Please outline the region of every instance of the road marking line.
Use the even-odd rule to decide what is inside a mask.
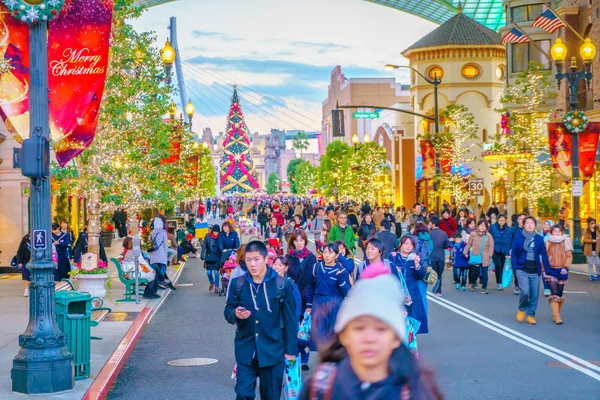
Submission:
[[[592,370],[600,371],[600,367],[590,363],[578,357],[548,345],[496,322],[470,310],[444,299],[432,296],[429,292],[427,295],[429,300],[442,306],[479,324],[542,353],[548,355],[593,378],[600,381],[600,375],[590,371],[582,367],[582,365]],[[568,357],[577,363],[576,364],[560,356]],[[528,339],[531,343],[525,342]],[[556,354],[549,352],[554,351]],[[505,331],[499,330],[504,329]]]
[[[581,272],[577,271],[569,270],[569,273],[571,273],[575,274],[588,276],[590,275],[589,273]]]
[[[564,293],[573,294],[586,294],[589,292],[581,291],[564,291]]]

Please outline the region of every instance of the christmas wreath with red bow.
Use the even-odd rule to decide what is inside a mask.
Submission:
[[[64,4],[64,0],[3,0],[4,3],[12,16],[22,21],[30,24],[34,24],[40,21],[50,21],[59,14]]]

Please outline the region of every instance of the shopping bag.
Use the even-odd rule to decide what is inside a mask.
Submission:
[[[507,257],[503,270],[502,279],[502,283],[503,287],[507,288],[510,287],[511,283],[513,279],[513,271],[511,267],[510,259],[508,258]]]
[[[301,376],[300,361],[297,356],[295,360],[285,360],[284,370],[283,391],[283,398],[287,400],[295,400],[300,398],[300,394],[302,383]]]
[[[310,312],[305,312],[303,319],[298,332],[298,348],[303,348],[309,346],[310,341],[311,327],[311,321],[312,317]]]
[[[417,341],[417,333],[421,323],[415,319],[407,316],[406,319],[407,334],[405,340],[405,345],[413,352],[418,352]]]

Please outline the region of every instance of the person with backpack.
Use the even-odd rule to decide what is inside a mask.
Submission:
[[[432,215],[429,222],[431,240],[433,244],[433,251],[431,255],[431,262],[433,270],[437,273],[438,278],[437,282],[433,285],[432,291],[436,296],[441,297],[442,295],[442,278],[445,267],[445,250],[450,248],[452,245],[446,232],[440,229],[440,220],[436,215]]]
[[[143,297],[147,299],[157,299],[161,297],[157,293],[159,283],[164,284],[173,285],[166,277],[166,272],[168,259],[167,255],[168,247],[167,243],[168,239],[167,233],[164,227],[163,220],[159,217],[153,219],[153,222],[151,226],[152,230],[149,238],[148,251],[150,255],[150,267],[156,271],[156,279],[146,285],[144,292]]]
[[[236,400],[254,399],[256,395],[256,379],[260,379],[260,395],[262,399],[280,399],[284,373],[284,360],[295,360],[297,351],[297,335],[299,327],[296,317],[296,302],[294,298],[292,281],[280,275],[267,265],[267,248],[261,241],[251,241],[245,247],[244,253],[248,272],[232,280],[229,285],[226,305],[224,309],[224,318],[231,324],[237,326],[234,343],[237,366],[237,378],[235,388]]]
[[[337,248],[332,242],[323,247],[323,261],[314,265],[307,290],[307,311],[311,314],[312,318],[311,331],[311,350],[317,350],[318,347],[328,342],[331,338],[333,334],[333,326],[340,306],[351,286],[350,276],[346,269],[337,261]]]
[[[490,294],[487,290],[488,278],[488,271],[494,252],[494,240],[492,235],[488,231],[488,222],[482,218],[477,225],[477,229],[469,235],[468,241],[463,251],[464,255],[469,258],[470,270],[469,274],[470,290],[474,291],[478,277],[481,281],[482,286],[480,294]]]
[[[414,355],[404,344],[407,333],[403,293],[399,282],[388,273],[362,279],[351,289],[338,314],[334,329],[333,341],[321,351],[321,363],[317,368],[316,372],[303,386],[300,396],[300,400],[322,400],[333,399],[356,400],[388,400],[396,399],[433,400],[442,398],[428,372],[422,371]]]
[[[328,243],[332,243],[338,240],[344,241],[349,251],[353,252],[355,247],[355,236],[354,231],[351,226],[347,222],[347,214],[343,212],[340,212],[337,217],[337,224],[333,225],[329,233],[328,238]]]
[[[365,252],[366,256],[365,260],[361,261],[356,271],[356,281],[360,280],[360,276],[366,268],[367,269],[370,265],[372,265],[380,263],[384,263],[390,270],[393,275],[398,276],[397,267],[389,260],[383,258],[384,250],[384,243],[380,239],[372,238],[367,241]]]
[[[414,240],[415,246],[414,250],[415,254],[419,256],[419,263],[421,268],[424,272],[425,275],[431,266],[431,257],[434,247],[433,242],[430,235],[428,226],[423,222],[417,222],[412,231],[412,235]],[[424,302],[426,313],[428,313],[427,292],[428,283],[425,280],[421,279],[416,282]]]

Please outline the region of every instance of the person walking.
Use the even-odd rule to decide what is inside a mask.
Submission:
[[[405,218],[405,212],[401,207],[397,207],[394,216],[395,233],[398,240],[402,235],[402,222],[404,222]]]
[[[510,254],[511,245],[513,238],[513,230],[508,226],[506,216],[503,214],[498,214],[497,222],[491,225],[490,232],[493,238],[494,244],[494,250],[493,261],[495,268],[495,276],[497,284],[497,290],[501,291],[505,289],[502,284],[503,269],[506,261],[506,257]]]
[[[487,290],[488,280],[488,271],[494,252],[494,241],[492,235],[488,233],[488,222],[482,218],[479,222],[475,231],[470,234],[467,243],[463,252],[465,256],[469,258],[470,269],[469,274],[469,279],[471,286],[471,291],[474,291],[477,283],[477,279],[480,278],[482,286],[481,291],[482,294],[490,294]]]
[[[433,243],[430,235],[428,226],[422,222],[418,222],[413,229],[413,236],[415,243],[415,252],[419,257],[420,266],[426,273],[427,269],[431,267],[431,255],[433,251]],[[417,283],[423,299],[426,311],[428,313],[427,292],[428,284],[422,279],[416,282]]]
[[[18,267],[21,271],[22,275],[22,279],[24,286],[24,297],[29,297],[29,284],[31,277],[31,271],[26,267],[31,258],[31,250],[30,233],[27,233],[22,239],[19,246],[16,254]]]
[[[448,209],[444,209],[442,213],[442,218],[439,224],[439,229],[446,233],[448,238],[452,238],[457,231],[457,224],[455,219],[450,216],[450,212]]]
[[[518,232],[512,243],[511,252],[511,263],[519,284],[520,292],[518,312],[516,318],[518,322],[523,322],[526,317],[527,324],[536,325],[535,315],[538,303],[540,279],[542,269],[546,270],[551,268],[544,243],[543,238],[535,233],[536,220],[532,217],[528,217],[524,219],[523,230]]]
[[[390,231],[392,224],[391,220],[385,219],[381,221],[381,227],[379,232],[374,237],[378,239],[383,243],[383,252],[382,257],[383,259],[387,258],[390,253],[395,250],[395,244],[397,240],[397,236]]]
[[[366,214],[363,218],[360,225],[358,230],[359,246],[363,251],[364,255],[364,258],[366,258],[366,245],[369,239],[375,236],[376,232],[375,224],[373,223],[372,218],[370,214]]]
[[[240,241],[238,233],[234,229],[232,225],[229,221],[225,221],[222,225],[218,240],[218,248],[221,254],[221,258],[219,264],[219,268],[225,262],[231,253],[236,251],[240,246]]]
[[[594,265],[596,270],[596,279],[600,280],[600,243],[597,242],[600,238],[600,230],[595,219],[589,217],[588,222],[588,227],[584,230],[583,237],[584,247],[583,252],[587,259],[588,264],[589,278],[590,281],[594,281]]]
[[[313,235],[315,243],[321,240],[320,236],[323,228],[323,223],[326,219],[324,210],[321,206],[316,209],[316,217],[312,221],[310,226],[309,233]]]
[[[57,265],[57,269],[55,269],[54,277],[55,281],[60,281],[63,279],[68,279],[70,270],[70,253],[72,242],[72,236],[68,228],[66,221],[62,221],[60,225],[56,223],[52,223],[52,237],[53,243],[56,249],[58,260]]]
[[[204,267],[207,272],[207,276],[209,280],[209,292],[219,293],[220,279],[219,275],[220,263],[222,253],[219,249],[220,229],[219,225],[216,224],[212,226],[211,231],[205,237],[202,243],[201,258],[204,262]]]
[[[446,232],[441,230],[439,226],[440,224],[440,220],[437,216],[433,215],[430,219],[429,223],[431,240],[433,244],[433,251],[431,255],[431,266],[437,274],[438,278],[437,282],[432,286],[432,293],[439,297],[442,297],[442,278],[445,267],[445,250],[450,249],[452,245]],[[444,212],[449,216],[448,211]]]
[[[544,243],[546,243],[551,235],[551,229],[553,225],[554,227],[554,222],[550,220],[547,220],[542,223],[540,231],[538,234],[544,239]],[[551,293],[548,283],[545,279],[542,279],[542,281],[544,289],[544,295],[545,297],[549,297]]]
[[[260,229],[260,236],[264,238],[266,233],[267,225],[269,218],[266,212],[266,207],[262,207],[260,212],[258,213],[257,218],[257,222],[259,223]]]
[[[543,277],[548,284],[550,291],[550,295],[548,299],[553,316],[553,321],[558,325],[563,323],[560,313],[564,302],[563,292],[564,286],[567,283],[569,270],[571,266],[573,257],[572,252],[573,248],[570,239],[565,235],[561,225],[555,225],[550,229],[551,234],[546,243],[546,248],[548,256],[548,260],[551,268],[544,270]]]
[[[337,224],[332,227],[329,233],[328,238],[328,243],[332,243],[338,240],[342,240],[346,245],[349,251],[353,253],[355,246],[355,236],[352,227],[347,224],[347,214],[343,212],[340,212],[337,217]]]
[[[232,280],[228,287],[227,301],[224,310],[224,316],[227,322],[237,327],[234,343],[237,366],[237,376],[235,390],[237,400],[250,400],[256,397],[256,382],[259,378],[260,398],[279,400],[282,391],[284,371],[284,360],[295,360],[297,351],[298,320],[296,318],[296,304],[293,291],[292,281],[280,275],[267,265],[267,249],[263,242],[251,241],[245,247],[245,256],[248,272]]]
[[[163,220],[159,217],[153,219],[151,226],[152,230],[148,240],[150,248],[149,250],[150,256],[150,267],[156,271],[156,278],[147,284],[144,291],[143,297],[147,299],[156,299],[161,297],[157,293],[159,283],[171,285],[173,284],[165,278],[166,274],[168,258],[167,254],[168,248],[167,244],[168,240],[167,232],[164,228]]]

